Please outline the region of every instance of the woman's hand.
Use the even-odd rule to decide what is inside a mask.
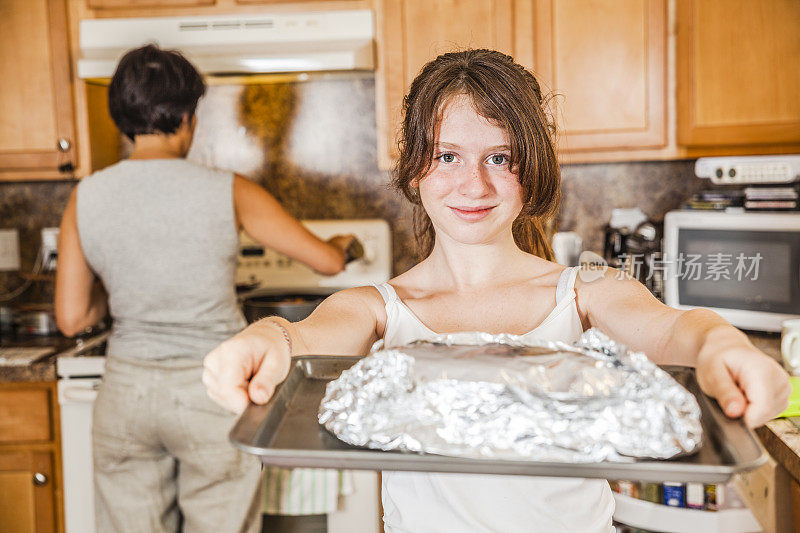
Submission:
[[[208,396],[225,408],[238,414],[242,412],[251,401],[257,404],[265,404],[272,395],[276,386],[284,380],[288,374],[291,358],[288,344],[280,327],[271,319],[264,319],[249,326],[238,334],[222,343],[205,357],[202,381],[206,387]]]
[[[302,224],[287,212],[274,197],[260,186],[237,174],[234,178],[234,203],[237,225],[256,241],[280,253],[303,263],[322,275],[334,275],[344,270],[345,260],[344,248],[329,244],[314,235]]]
[[[326,242],[342,252],[345,264],[355,259],[359,259],[363,253],[363,249],[354,234],[348,234],[346,235],[336,235],[329,238]],[[352,255],[352,250],[360,250],[360,254]]]
[[[750,427],[757,427],[772,419],[786,409],[791,388],[787,373],[775,360],[754,347],[741,332],[730,326],[721,326],[709,331],[698,355],[696,373],[701,389],[710,396],[716,398],[726,415],[732,418],[743,416],[746,424]]]

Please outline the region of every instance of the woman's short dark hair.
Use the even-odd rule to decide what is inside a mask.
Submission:
[[[184,115],[193,116],[199,99],[205,93],[206,87],[201,75],[191,63],[177,51],[161,49],[153,44],[127,51],[121,59],[110,83],[108,96],[110,114],[118,128],[132,141],[136,135],[160,133],[172,134],[180,127]]]

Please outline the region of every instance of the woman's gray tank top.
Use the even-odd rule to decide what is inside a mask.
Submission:
[[[109,297],[109,310],[114,322],[107,350],[109,356],[150,359],[181,357],[203,358],[205,354],[245,325],[235,294],[235,271],[238,242],[233,203],[233,173],[197,166],[182,159],[125,160],[83,179],[77,188],[77,220],[81,246],[89,265],[103,282]]]

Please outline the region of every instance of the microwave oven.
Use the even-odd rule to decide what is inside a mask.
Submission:
[[[783,320],[800,317],[800,212],[717,212],[680,210],[667,213],[664,220],[663,249],[664,300],[667,305],[679,309],[706,308],[716,312],[733,325],[742,329],[779,332]]]

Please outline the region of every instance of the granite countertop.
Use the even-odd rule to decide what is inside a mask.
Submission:
[[[56,380],[55,359],[56,354],[73,346],[75,341],[59,335],[51,336],[3,336],[1,348],[37,348],[48,349],[50,352],[31,364],[22,365],[6,364],[0,364],[0,383],[7,382],[19,382],[52,381]]]
[[[784,467],[796,481],[800,482],[800,428],[788,419],[775,419],[755,431],[766,449],[774,459]],[[747,332],[748,336],[755,346],[769,355],[781,362],[780,347],[780,334],[775,334]],[[800,420],[800,417],[793,420]]]
[[[0,364],[0,383],[19,382],[55,381],[57,377],[56,372],[56,356],[65,352],[71,351],[90,341],[98,336],[98,331],[74,338],[68,338],[61,335],[41,336],[3,336],[0,348],[40,348],[47,351],[38,359],[32,363],[24,365]]]
[[[757,433],[764,446],[773,458],[784,467],[795,480],[800,484],[800,428],[788,419],[777,419],[769,422],[764,426],[758,429]],[[800,422],[800,418],[794,418],[793,420]]]

